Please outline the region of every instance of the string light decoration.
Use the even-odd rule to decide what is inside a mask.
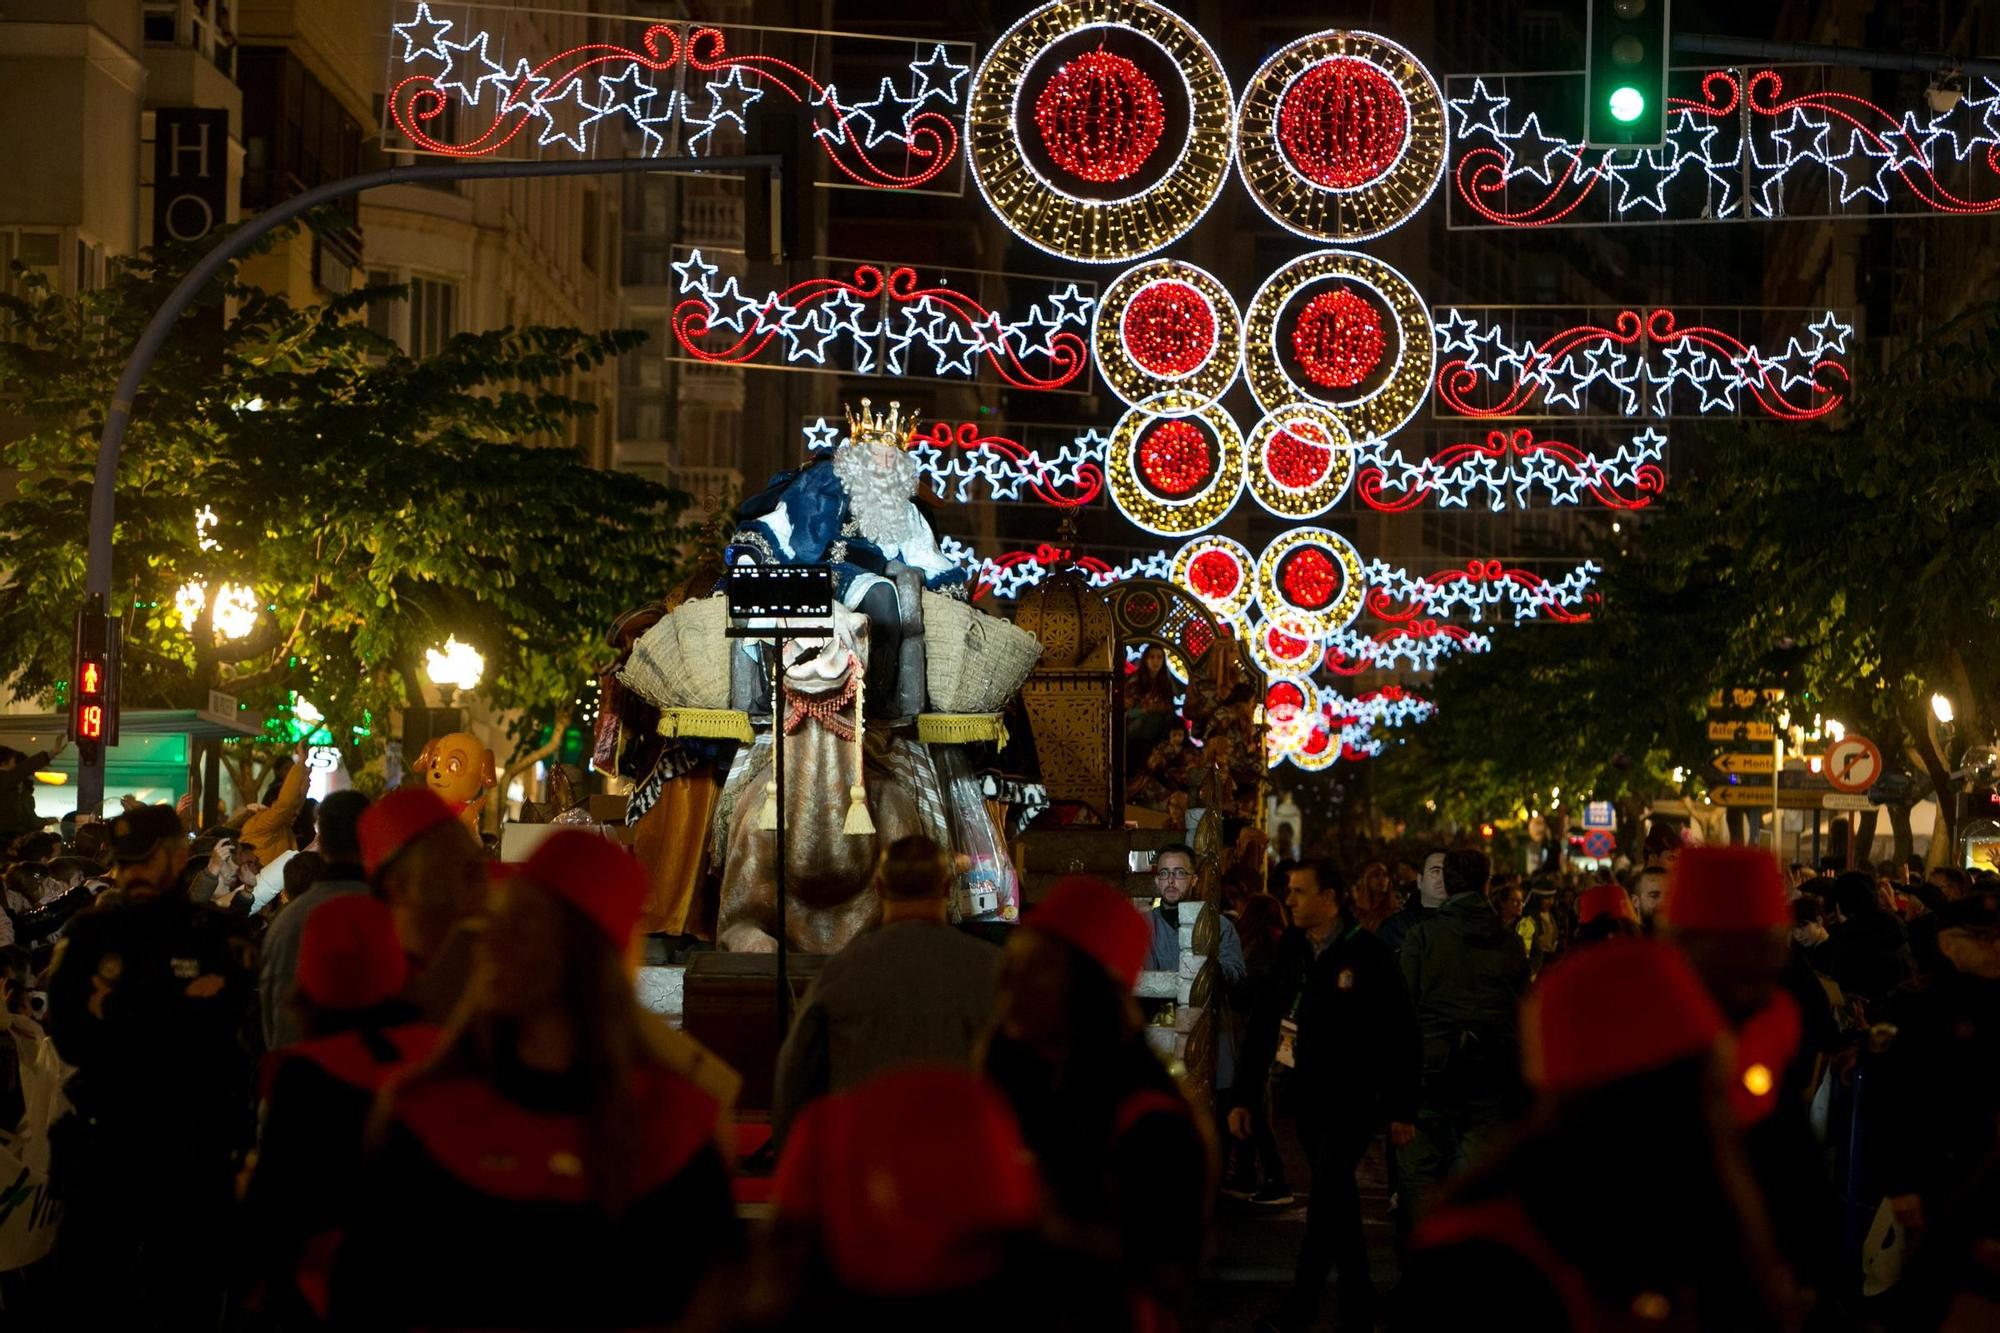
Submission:
[[[1563,441],[1539,436],[1533,427],[1488,431],[1483,442],[1456,441],[1413,463],[1380,440],[1363,445],[1356,453],[1356,493],[1369,508],[1386,513],[1407,512],[1434,498],[1439,508],[1469,508],[1475,495],[1483,489],[1488,510],[1524,509],[1582,504],[1587,500],[1614,510],[1645,509],[1665,488],[1664,456],[1668,439],[1650,425],[1606,458]]]
[[[1041,456],[1013,439],[989,433],[976,421],[955,424],[938,422],[914,435],[906,449],[916,464],[920,483],[928,486],[937,498],[966,503],[979,499],[997,502],[1035,501],[1058,508],[1073,509],[1091,504],[1102,494],[1105,438],[1095,430],[1084,431],[1050,457]],[[841,434],[821,417],[803,430],[809,450],[832,448]]]
[[[1103,383],[1127,405],[1153,411],[1164,411],[1163,403],[1205,405],[1219,398],[1236,378],[1242,359],[1242,319],[1228,290],[1211,274],[1184,261],[1164,259],[1144,262],[1120,274],[1100,296],[1091,339]]]
[[[1675,70],[1669,81],[1691,95],[1667,97],[1668,133],[1665,147],[1647,150],[1591,150],[1579,139],[1549,133],[1538,110],[1520,116],[1517,100],[1539,107],[1576,102],[1553,96],[1547,76],[1471,76],[1450,81],[1457,95],[1449,101],[1454,190],[1451,226],[1528,227],[1897,215],[1985,215],[2000,209],[2000,82],[1978,77],[1946,111],[1922,103],[1898,113],[1860,96],[1824,89],[1785,96],[1786,74],[1768,68]],[[1802,66],[1790,72],[1798,84],[1832,83],[1835,70]]]
[[[1170,394],[1164,396],[1160,413],[1130,409],[1119,420],[1108,446],[1105,469],[1112,501],[1133,524],[1158,535],[1185,536],[1212,526],[1232,509],[1244,485],[1243,441],[1232,418],[1215,404],[1202,404]]]
[[[1265,698],[1267,765],[1274,768],[1287,761],[1313,772],[1339,761],[1354,761],[1379,755],[1384,747],[1375,730],[1423,723],[1435,715],[1435,704],[1392,683],[1351,698],[1335,690],[1320,687],[1305,679],[1293,677],[1269,681]]]
[[[1484,621],[1488,611],[1507,610],[1515,621],[1542,618],[1574,624],[1587,620],[1598,595],[1591,589],[1602,567],[1587,559],[1554,584],[1531,571],[1507,566],[1501,561],[1473,559],[1463,567],[1444,570],[1428,576],[1416,576],[1378,560],[1370,563],[1367,570],[1367,610],[1386,621],[1411,622],[1422,616],[1441,620],[1460,610],[1476,623]]]
[[[1352,439],[1387,438],[1418,411],[1429,391],[1436,353],[1429,310],[1412,284],[1388,264],[1359,252],[1328,250],[1307,254],[1277,269],[1253,297],[1245,315],[1244,374],[1259,407],[1267,414],[1303,402],[1322,406]]]
[[[1847,348],[1854,326],[1826,310],[1802,334],[1791,336],[1784,353],[1772,357],[1714,322],[1726,318],[1742,326],[1763,322],[1771,313],[1762,309],[1703,310],[1703,323],[1682,326],[1672,309],[1618,310],[1607,324],[1582,319],[1543,337],[1510,344],[1505,322],[1471,318],[1464,309],[1448,309],[1436,332],[1442,363],[1437,370],[1438,412],[1474,418],[1569,415],[1665,418],[1675,416],[1758,412],[1778,420],[1801,421],[1821,417],[1842,405],[1848,379]],[[1549,322],[1574,317],[1569,311],[1515,307],[1504,311],[1504,320]]]
[[[1275,516],[1294,520],[1314,517],[1333,507],[1345,493],[1355,468],[1352,443],[1333,415],[1311,404],[1294,404],[1266,416],[1251,430],[1246,445],[1249,490],[1260,505]]]
[[[1363,561],[1349,540],[1330,530],[1317,527],[1295,527],[1273,539],[1257,560],[1257,602],[1268,623],[1289,623],[1303,627],[1315,641],[1331,631],[1349,626],[1360,612],[1367,589]]]
[[[1078,556],[1074,551],[1047,543],[985,559],[963,543],[947,535],[939,537],[939,551],[968,572],[974,601],[987,596],[1010,600],[1054,574],[1073,567],[1082,572],[1091,587],[1102,587],[1132,579],[1166,579],[1171,571],[1171,558],[1163,552],[1147,553],[1116,567],[1094,556]]]
[[[1239,174],[1254,201],[1278,224],[1309,238],[1346,243],[1380,237],[1413,216],[1429,198],[1442,176],[1446,154],[1446,117],[1440,88],[1424,66],[1403,46],[1367,32],[1334,30],[1311,35],[1288,44],[1267,60],[1246,86],[1237,116],[1236,158]]]
[[[1193,539],[1182,546],[1173,558],[1170,580],[1191,594],[1219,619],[1228,622],[1238,622],[1251,604],[1255,592],[1254,563],[1248,550],[1235,540],[1222,535],[1210,534]]]
[[[1053,0],[1029,13],[999,38],[974,74],[966,123],[967,153],[976,185],[999,219],[1025,241],[1057,256],[1093,263],[1125,262],[1161,249],[1186,233],[1213,203],[1227,175],[1233,135],[1234,96],[1219,60],[1191,24],[1150,0]],[[1174,68],[1179,79],[1162,88],[1127,51]],[[1068,46],[1093,36],[1098,47],[1048,68]],[[1033,108],[1033,140],[1023,122]],[[1054,170],[1045,172],[1031,141]],[[1168,124],[1184,121],[1178,134]]]
[[[746,113],[768,93],[794,104],[812,120],[814,141],[849,184],[888,189],[939,188],[941,175],[958,159],[958,129],[973,49],[969,43],[920,43],[899,78],[882,78],[874,100],[849,102],[806,70],[776,57],[734,54],[723,28],[648,22],[630,47],[609,40],[578,45],[535,61],[520,55],[511,67],[505,62],[506,10],[495,10],[495,26],[468,30],[465,41],[450,40],[457,23],[434,16],[428,3],[418,3],[410,20],[392,25],[392,89],[385,101],[385,116],[417,150],[463,158],[532,150],[537,155],[624,156],[706,156],[739,149],[747,129]],[[482,112],[488,123],[470,138],[446,141],[431,133],[455,107],[462,122]],[[858,34],[832,34],[846,46],[895,40]],[[764,29],[731,28],[754,44]],[[887,155],[901,155],[900,171]]]
[[[857,264],[848,278],[814,277],[759,297],[741,292],[736,277],[718,281],[721,271],[697,250],[672,266],[682,298],[674,308],[671,330],[686,354],[709,363],[748,364],[782,339],[782,361],[867,374],[975,378],[981,361],[1011,386],[1052,391],[1073,383],[1089,363],[1084,337],[1066,325],[1088,330],[1093,302],[1073,281],[1010,323],[958,288],[941,283],[923,287],[914,268]],[[711,337],[720,330],[736,338],[718,347]],[[829,353],[845,354],[829,365]]]
[[[1348,630],[1337,631],[1325,637],[1323,666],[1336,675],[1351,676],[1365,671],[1404,668],[1416,672],[1434,672],[1443,659],[1460,652],[1485,652],[1491,648],[1490,637],[1462,627],[1430,619],[1417,619],[1388,627],[1371,636]]]

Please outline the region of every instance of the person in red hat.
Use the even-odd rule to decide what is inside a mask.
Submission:
[[[1496,1322],[1544,1333],[1622,1328],[1761,1330],[1789,1327],[1795,1304],[1725,1099],[1727,1030],[1723,1016],[1683,957],[1664,944],[1642,939],[1607,940],[1552,964],[1523,1005],[1521,1059],[1536,1102],[1520,1134],[1486,1163],[1455,1182],[1415,1231],[1396,1304],[1394,1327],[1424,1331],[1484,1327]]]
[[[1746,1149],[1772,1214],[1781,1248],[1804,1284],[1818,1296],[1837,1299],[1847,1281],[1838,1268],[1837,1206],[1807,1114],[1827,1056],[1839,1040],[1827,994],[1791,942],[1793,915],[1779,864],[1769,853],[1747,845],[1690,847],[1674,866],[1660,913],[1661,937],[1685,954],[1735,1034],[1735,1071],[1729,1087],[1730,1102],[1746,1132]]]
[[[366,877],[393,912],[398,936],[412,965],[407,996],[429,1021],[442,1025],[450,1019],[471,978],[474,933],[488,893],[482,849],[444,800],[426,788],[404,787],[369,805],[358,822],[361,857]]]
[[[1102,879],[1076,875],[1059,881],[1045,901],[1026,914],[1004,950],[995,1023],[980,1064],[1009,1100],[1040,1166],[1057,1212],[1119,1255],[1125,1275],[1141,1298],[1169,1311],[1179,1303],[1200,1254],[1207,1226],[1213,1172],[1209,1130],[1145,1040],[1133,989],[1151,943],[1151,926],[1124,893]]]
[[[1100,1261],[1061,1244],[1046,1229],[1045,1191],[1012,1109],[994,1085],[968,1070],[944,1066],[912,1066],[892,1071],[808,1104],[795,1123],[774,1178],[773,1227],[759,1257],[751,1308],[739,1313],[743,1325],[805,1329],[1018,1330],[1116,1330],[1127,1321],[1116,1280]]]
[[[368,1329],[634,1328],[669,1325],[680,1316],[701,1278],[736,1253],[738,1235],[720,1134],[739,1084],[735,1072],[640,1008],[629,964],[646,887],[645,871],[622,847],[590,831],[561,829],[495,891],[478,944],[475,987],[432,1058],[392,1085],[377,1113],[387,1123],[334,1267],[331,1308],[337,1324]]]
[[[1577,900],[1577,926],[1572,938],[1575,944],[1585,944],[1608,938],[1634,936],[1642,933],[1642,925],[1631,897],[1623,887],[1614,882],[1594,886],[1584,891]]]
[[[268,1057],[261,1137],[246,1195],[247,1235],[255,1251],[255,1274],[263,1283],[263,1309],[282,1327],[314,1325],[327,1314],[327,1269],[342,1225],[355,1201],[367,1124],[376,1096],[396,1072],[431,1055],[438,1033],[400,998],[409,972],[389,908],[366,894],[332,897],[319,904],[299,937],[294,998],[302,1039]]]

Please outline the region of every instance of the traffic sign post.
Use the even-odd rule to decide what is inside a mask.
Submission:
[[[1731,753],[1718,754],[1712,764],[1718,772],[1727,775],[1770,775],[1776,770],[1775,756],[1767,753]]]
[[[1746,743],[1771,743],[1777,738],[1774,724],[1767,722],[1710,720],[1707,724],[1707,737],[1710,741]]]
[[[1825,759],[1824,768],[1827,781],[1838,792],[1851,794],[1867,792],[1883,774],[1884,768],[1881,752],[1872,741],[1858,735],[1847,735],[1829,747]]]
[[[1591,829],[1584,836],[1582,846],[1583,854],[1590,859],[1599,860],[1609,859],[1615,848],[1615,842],[1611,833],[1604,829]]]

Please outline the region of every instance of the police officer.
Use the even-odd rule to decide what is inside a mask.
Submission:
[[[48,1026],[62,1058],[77,1069],[67,1088],[74,1113],[56,1128],[53,1168],[66,1211],[55,1258],[79,1328],[213,1328],[222,1312],[234,1162],[251,1137],[255,1063],[255,953],[238,919],[188,899],[184,880],[189,847],[179,817],[170,806],[138,806],[113,820],[110,837],[117,882],[106,901],[72,921],[51,965]]]

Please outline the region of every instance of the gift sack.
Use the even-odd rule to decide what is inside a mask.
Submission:
[[[1035,636],[1005,620],[987,614],[957,599],[926,592],[922,600],[928,698],[933,712],[949,714],[986,714],[999,712],[1027,679],[1043,650]]]
[[[728,709],[730,696],[730,668],[733,646],[727,635],[728,603],[724,595],[687,600],[639,637],[619,675],[620,682],[657,708]]]

